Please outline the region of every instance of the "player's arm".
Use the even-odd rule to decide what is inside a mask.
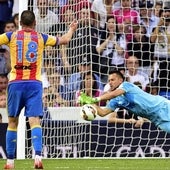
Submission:
[[[102,95],[99,97],[97,97],[99,103],[99,101],[104,101],[109,100],[116,97],[124,94],[126,92],[122,89],[117,89],[108,93],[106,93]]]
[[[6,33],[0,34],[0,45],[6,44],[7,45],[8,44],[12,34],[12,32],[10,32]]]
[[[114,111],[108,108],[102,108],[94,104],[93,106],[96,108],[97,112],[98,115],[102,117],[106,116],[106,115],[110,114],[109,119],[108,117],[108,122],[111,123],[126,123],[135,124],[135,127],[141,127],[146,120],[142,118],[138,120],[132,119],[134,118],[127,119],[121,118],[117,118],[117,110]]]
[[[103,108],[95,104],[93,106],[96,108],[97,112],[98,115],[102,117],[103,117],[113,112],[113,110],[107,108]]]
[[[72,37],[77,28],[78,23],[75,19],[70,25],[70,27],[67,33],[60,37],[58,37],[59,41],[59,45],[61,45],[68,44]]]
[[[127,123],[134,124],[138,121],[132,118],[128,119],[121,118],[117,118],[117,111],[120,109],[117,109],[114,111],[108,108],[100,108],[102,107],[95,105],[97,104],[92,105],[96,108],[97,112],[98,115],[102,117],[107,116],[105,115],[109,115],[108,122],[111,123]]]
[[[133,124],[137,122],[138,121],[132,118],[128,119],[122,118],[118,118],[117,116],[117,112],[115,111],[111,113],[108,119],[108,122],[111,123],[126,123]]]
[[[79,98],[78,99],[77,103],[79,103],[83,105],[84,104],[92,104],[97,103],[101,101],[106,101],[121,95],[125,93],[126,92],[122,89],[116,89],[116,90],[109,92],[111,93],[106,93],[102,95],[99,97],[93,98],[89,96],[85,95],[87,94],[81,93],[81,94]]]
[[[148,119],[140,117],[136,122],[135,125],[135,127],[141,127],[142,126],[144,122],[150,122]]]

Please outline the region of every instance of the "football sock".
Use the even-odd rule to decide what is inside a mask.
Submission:
[[[14,159],[7,159],[7,164],[14,164]]]
[[[42,129],[40,125],[38,125],[31,128],[31,133],[32,143],[35,151],[35,155],[37,155],[41,156],[42,146]]]
[[[6,138],[6,146],[7,158],[10,159],[14,159],[15,157],[16,146],[17,138],[17,129],[13,129],[9,128],[7,129]]]

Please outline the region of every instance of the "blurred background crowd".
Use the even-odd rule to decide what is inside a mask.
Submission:
[[[33,10],[36,16],[37,24],[35,29],[39,32],[46,33],[55,36],[60,36],[67,31],[70,23],[75,19],[79,21],[78,28],[69,45],[51,47],[47,47],[44,51],[42,76],[44,92],[43,96],[44,108],[53,107],[64,107],[79,106],[76,101],[82,91],[88,95],[94,97],[99,96],[110,91],[110,85],[107,79],[109,72],[116,69],[121,71],[124,75],[127,81],[134,83],[147,92],[156,95],[160,95],[170,99],[170,1],[150,0],[35,0],[28,0],[28,9]],[[17,31],[19,28],[19,11],[18,7],[19,0],[0,0],[0,33],[11,31]],[[0,109],[6,106],[6,89],[8,82],[8,74],[10,70],[10,52],[8,46],[0,46]],[[98,103],[103,106],[107,103]]]

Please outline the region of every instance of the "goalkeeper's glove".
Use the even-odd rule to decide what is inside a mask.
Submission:
[[[88,97],[85,93],[81,93],[81,94],[78,99],[78,103],[80,103],[81,105],[88,104],[92,104],[97,103],[101,100],[100,99],[99,97],[95,98],[93,98],[89,96]]]

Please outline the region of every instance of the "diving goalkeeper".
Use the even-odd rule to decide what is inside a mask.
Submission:
[[[131,112],[135,115],[144,118],[148,119],[161,129],[169,133],[170,133],[170,101],[165,98],[161,96],[156,96],[145,92],[137,86],[124,80],[124,77],[121,72],[117,71],[114,71],[109,74],[109,78],[108,78],[111,90],[113,91],[104,94],[99,97],[95,98],[94,98],[87,96],[83,93],[81,95],[78,102],[82,104],[94,104],[99,102],[100,101],[104,101],[109,100],[109,101],[105,108],[102,108],[96,105],[94,105],[98,111],[98,115],[103,117],[111,113],[117,109],[118,108],[123,108]]]

